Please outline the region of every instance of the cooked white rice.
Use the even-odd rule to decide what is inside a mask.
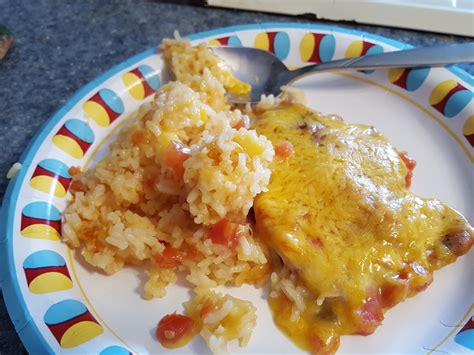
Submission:
[[[256,195],[265,190],[271,175],[269,167],[275,154],[270,141],[249,128],[249,117],[238,110],[230,108],[225,96],[226,90],[245,90],[246,86],[220,67],[216,58],[203,46],[193,48],[185,41],[173,40],[164,42],[163,51],[178,80],[164,85],[150,102],[141,107],[136,118],[120,132],[116,140],[111,144],[108,155],[94,167],[82,173],[75,170],[71,186],[72,198],[64,213],[62,237],[71,247],[77,248],[87,262],[109,274],[113,274],[128,264],[149,265],[148,279],[144,287],[144,297],[148,299],[166,296],[166,286],[177,281],[177,272],[183,272],[198,296],[189,307],[199,307],[201,299],[211,300],[222,307],[204,317],[201,334],[214,352],[225,350],[230,339],[224,326],[224,318],[231,316],[238,332],[232,333],[243,347],[248,341],[256,321],[255,309],[249,302],[213,293],[211,289],[218,285],[262,284],[268,274],[266,251],[260,243],[254,239],[246,217]],[[235,248],[213,242],[209,237],[213,225],[224,219],[237,228],[238,242]],[[169,251],[179,259],[175,266],[166,256]]]

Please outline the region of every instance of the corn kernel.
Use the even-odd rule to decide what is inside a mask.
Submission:
[[[200,109],[200,118],[205,124],[208,120],[208,116],[204,109]]]
[[[226,88],[229,93],[236,94],[246,94],[250,93],[251,89],[251,86],[247,83],[245,83],[237,79],[232,77],[228,82],[226,86]]]
[[[240,145],[243,149],[249,156],[254,157],[263,153],[265,149],[265,147],[263,143],[255,139],[250,135],[244,132],[238,132],[234,137],[234,141]]]
[[[182,142],[179,138],[175,133],[171,132],[163,131],[160,135],[157,140],[158,140],[159,147],[161,152],[164,152],[166,148],[167,148],[171,141]]]

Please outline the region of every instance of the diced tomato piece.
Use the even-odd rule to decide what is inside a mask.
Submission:
[[[375,330],[381,323],[384,318],[382,306],[378,298],[375,294],[375,292],[369,292],[369,296],[365,300],[360,310],[355,311],[355,317],[354,322],[356,326],[356,333],[360,335],[367,335],[372,334]]]
[[[423,276],[418,276],[414,278],[410,284],[410,295],[412,296],[427,289],[427,288],[432,282],[433,281],[433,277],[431,273],[429,273]]]
[[[161,268],[166,269],[171,269],[177,267],[177,266],[183,259],[183,253],[176,249],[172,247],[166,247],[162,253],[160,254],[156,254],[155,257],[155,261],[157,265]]]
[[[467,253],[470,249],[474,243],[474,236],[466,230],[456,233],[452,233],[445,235],[442,241],[445,246],[457,257],[461,256]]]
[[[132,143],[135,145],[141,146],[148,145],[152,142],[153,135],[150,131],[146,130],[138,130],[133,133],[131,137]]]
[[[320,249],[323,247],[323,243],[321,239],[316,237],[316,238],[311,239],[311,243],[315,246]]]
[[[433,266],[433,265],[437,265],[437,264],[439,260],[439,253],[435,250],[427,250],[425,254],[426,254],[428,262]],[[436,269],[436,267],[433,268]]]
[[[241,128],[245,128],[245,123],[244,119],[240,119],[233,127],[234,129],[239,130]]]
[[[281,158],[286,158],[290,156],[294,153],[294,147],[292,143],[286,140],[281,142],[275,146],[275,154]]]
[[[413,174],[413,172],[409,170],[407,173],[406,177],[405,178],[405,184],[408,189],[409,187],[410,189],[412,180]]]
[[[195,322],[191,318],[184,315],[178,314],[176,312],[165,316],[159,321],[156,331],[156,337],[163,346],[167,348],[176,348],[185,345],[192,337],[197,332]]]
[[[217,223],[210,228],[209,237],[215,245],[216,244],[224,245],[232,249],[233,249],[237,246],[239,242],[238,237],[238,229],[239,225],[230,221],[226,219],[222,219]]]
[[[202,255],[197,249],[197,248],[193,245],[189,247],[185,252],[184,258],[188,260],[196,261],[201,259]]]
[[[81,169],[79,167],[75,166],[71,166],[68,170],[69,175],[74,176],[79,174],[80,172],[81,174]]]
[[[171,141],[167,148],[165,152],[164,159],[164,163],[173,170],[175,174],[178,178],[182,179],[184,174],[184,168],[183,164],[190,156],[190,149],[184,145],[180,143],[175,141]]]
[[[409,157],[407,153],[400,153],[400,157],[406,166],[408,170],[407,174],[405,178],[405,184],[408,189],[411,185],[412,178],[413,174],[413,171],[416,166],[416,161],[410,157]]]
[[[410,265],[405,263],[404,262],[403,267],[399,272],[399,277],[400,279],[405,280],[409,279],[411,271]]]
[[[74,193],[79,192],[86,192],[87,190],[87,186],[79,180],[73,180],[69,188],[69,191],[74,194]]]
[[[408,170],[413,170],[416,166],[416,161],[410,157],[409,157],[407,153],[402,153],[400,156],[403,161],[407,167]]]
[[[381,303],[383,308],[390,308],[394,306],[404,300],[407,296],[407,281],[400,279],[396,279],[388,283],[381,288]]]
[[[152,172],[146,172],[143,177],[143,182],[144,186],[148,189],[153,190],[156,184],[159,180],[160,173]]]

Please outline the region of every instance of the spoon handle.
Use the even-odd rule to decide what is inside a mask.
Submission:
[[[318,64],[306,66],[295,70],[289,71],[285,80],[290,82],[299,77],[314,72],[318,72],[336,70],[368,70],[386,68],[401,68],[434,67],[450,64],[468,62],[474,62],[474,42],[469,43],[457,44],[433,47],[418,48],[364,56],[344,59]]]

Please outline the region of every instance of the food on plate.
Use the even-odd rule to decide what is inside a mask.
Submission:
[[[249,93],[251,88],[249,84],[243,82],[236,78],[218,57],[210,53],[208,48],[204,43],[191,48],[188,41],[179,41],[165,40],[161,47],[164,58],[177,80],[188,85],[193,89],[200,92],[205,95],[206,91],[209,92],[213,87],[206,87],[201,78],[211,76],[215,78],[224,88],[228,92],[235,94],[245,94]],[[219,101],[215,96],[211,95],[214,102],[218,103],[227,108],[228,104],[224,97],[220,97]]]
[[[246,345],[250,339],[252,331],[256,324],[257,319],[255,307],[248,301],[238,299],[229,295],[224,295],[213,292],[198,292],[194,299],[184,305],[188,314],[195,322],[199,324],[200,333],[210,348],[215,353],[221,353],[227,351],[227,343],[236,339],[241,347]]]
[[[156,329],[156,337],[164,347],[171,348],[176,348],[185,345],[195,334],[197,329],[197,325],[192,318],[174,312],[163,317],[159,322]]]
[[[125,265],[143,265],[148,268],[148,278],[143,288],[143,298],[165,297],[167,285],[176,283],[178,274],[183,274],[196,295],[185,305],[185,315],[169,311],[157,316],[156,337],[165,348],[181,347],[199,332],[214,353],[226,352],[229,341],[237,340],[240,346],[246,346],[257,323],[256,310],[252,303],[214,291],[217,285],[239,286],[245,283],[270,287],[269,301],[277,325],[297,344],[307,351],[332,353],[337,350],[340,334],[369,334],[382,322],[384,310],[427,287],[432,279],[432,272],[468,252],[472,244],[473,230],[462,216],[439,201],[419,198],[407,191],[415,163],[405,154],[398,151],[375,128],[345,123],[338,116],[324,116],[306,107],[300,92],[285,87],[280,98],[266,97],[256,106],[233,107],[226,98],[226,92],[246,94],[251,87],[236,78],[205,45],[193,47],[185,40],[165,40],[161,47],[164,58],[177,79],[162,86],[152,99],[146,102],[120,132],[102,161],[83,172],[76,168],[70,168],[72,198],[64,212],[62,238],[80,253],[87,262],[108,274],[116,273]]]
[[[269,167],[275,153],[269,140],[249,128],[249,117],[238,110],[231,110],[225,98],[225,86],[202,64],[202,70],[187,78],[164,85],[150,102],[142,106],[138,114],[120,133],[109,149],[109,154],[94,167],[82,173],[76,169],[69,170],[74,177],[70,190],[74,196],[64,213],[63,238],[71,246],[78,249],[87,262],[109,274],[115,273],[126,264],[149,264],[148,279],[144,286],[144,297],[148,299],[165,296],[167,284],[176,282],[178,272],[183,272],[188,282],[198,292],[209,293],[210,289],[218,285],[238,286],[247,283],[262,286],[268,273],[267,252],[262,244],[254,239],[247,216],[255,196],[266,189],[271,173]],[[178,54],[183,42],[171,41],[164,44],[165,51],[175,49]],[[208,328],[210,345],[216,336],[219,341],[228,339]],[[253,307],[239,316],[255,317]],[[203,51],[199,58],[204,64],[210,53]],[[240,338],[242,344],[248,340],[249,332]],[[226,304],[239,305],[235,299]]]
[[[396,150],[381,133],[372,127],[347,123],[331,116],[323,116],[299,104],[284,104],[265,111],[255,122],[254,128],[277,146],[282,142],[291,142],[295,153],[285,159],[277,159],[272,166],[272,176],[267,192],[258,195],[254,203],[257,236],[282,258],[287,272],[272,276],[273,297],[269,298],[277,324],[306,349],[320,351],[322,347],[330,352],[336,348],[341,334],[371,334],[382,321],[385,310],[425,289],[433,280],[433,271],[450,263],[468,251],[473,242],[473,230],[463,216],[440,201],[418,197],[408,190],[414,163],[407,155]],[[296,300],[293,304],[288,303],[288,298]]]

